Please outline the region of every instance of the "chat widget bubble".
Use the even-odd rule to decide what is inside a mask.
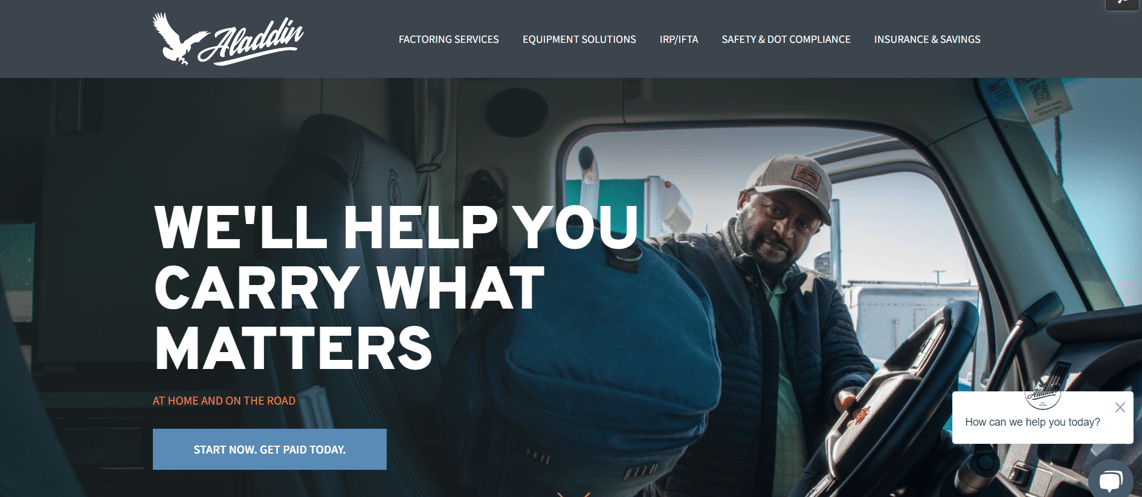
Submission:
[[[957,444],[991,443],[996,444],[1129,444],[1134,441],[1134,394],[1130,392],[989,392],[963,391],[953,393],[952,426],[953,441]]]
[[[1106,459],[1094,465],[1089,474],[1088,486],[1095,497],[1129,497],[1134,484],[1133,476],[1128,466],[1120,461],[1112,459]]]

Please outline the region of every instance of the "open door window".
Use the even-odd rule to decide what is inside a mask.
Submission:
[[[879,366],[931,314],[954,300],[967,301],[983,309],[978,273],[969,253],[964,232],[938,174],[919,153],[897,138],[863,131],[807,127],[738,127],[590,133],[571,146],[562,178],[567,205],[578,204],[584,178],[575,160],[585,148],[590,150],[597,163],[600,187],[599,206],[610,206],[614,213],[629,205],[637,206],[640,238],[671,232],[716,232],[733,216],[737,198],[752,170],[778,153],[810,155],[819,161],[833,180],[832,226],[822,226],[796,264],[838,280],[865,353]],[[959,389],[967,390],[982,384],[972,370],[985,371],[989,332],[978,331],[980,365],[970,358],[961,369]]]
[[[36,223],[26,224],[0,225],[0,273],[3,277],[4,295],[7,300],[12,319],[15,324],[25,362],[31,368],[34,337],[33,308],[35,255],[35,245]]]

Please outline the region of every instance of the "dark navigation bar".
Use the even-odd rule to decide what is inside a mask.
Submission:
[[[856,5],[851,2],[743,3],[718,2],[698,4],[671,0],[635,3],[588,0],[555,7],[490,5],[453,0],[427,2],[358,2],[229,4],[213,1],[179,5],[142,2],[96,5],[53,2],[13,2],[3,8],[6,24],[0,32],[1,77],[622,77],[954,77],[1023,74],[1038,76],[1141,77],[1142,65],[1125,63],[1130,47],[1142,46],[1142,15],[1117,3],[1045,0],[1033,3],[1021,0],[930,2],[881,1]]]

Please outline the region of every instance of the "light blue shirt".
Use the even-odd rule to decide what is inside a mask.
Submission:
[[[790,269],[782,277],[773,290],[762,280],[766,298],[777,323],[776,333],[778,340],[779,374],[776,433],[776,447],[774,463],[773,497],[787,496],[802,474],[807,460],[804,435],[802,428],[802,416],[787,364],[782,336],[782,319],[780,306],[783,294],[787,291],[786,282],[794,273]]]

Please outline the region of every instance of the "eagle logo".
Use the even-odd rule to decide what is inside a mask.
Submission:
[[[166,18],[165,13],[156,13],[153,19],[153,24],[168,46],[163,48],[162,52],[165,58],[172,61],[178,61],[187,66],[188,64],[183,57],[190,49],[193,44],[200,41],[210,33],[205,31],[201,31],[191,36],[185,41],[180,41],[179,35],[171,28]]]

